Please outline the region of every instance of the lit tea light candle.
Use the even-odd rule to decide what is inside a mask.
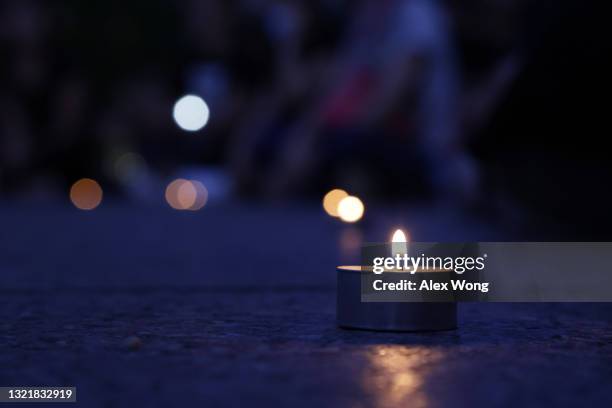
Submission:
[[[401,229],[397,229],[394,233],[391,240],[392,254],[393,256],[398,255],[403,255],[408,253],[408,240],[405,233]]]
[[[410,300],[400,301],[386,300],[366,301],[362,299],[363,287],[384,276],[391,282],[414,282],[431,277],[450,277],[453,271],[418,268],[416,271],[408,269],[386,269],[384,273],[376,276],[372,266],[338,266],[337,271],[337,323],[342,328],[386,331],[430,331],[455,329],[457,325],[457,309],[455,301],[424,301],[423,294],[417,290],[412,293],[407,291]],[[409,240],[407,235],[399,228],[393,235],[390,247],[391,256],[401,258],[409,254]]]

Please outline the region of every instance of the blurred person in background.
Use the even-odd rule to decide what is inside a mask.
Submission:
[[[322,78],[336,52],[337,44],[344,22],[352,7],[349,3],[330,0],[305,2],[301,1],[268,0],[265,7],[259,7],[259,18],[265,29],[266,36],[273,50],[272,78],[245,104],[243,119],[239,121],[234,131],[228,153],[238,192],[243,195],[265,195],[270,192],[271,173],[278,163],[280,147],[294,123],[306,107],[314,103],[319,96]]]
[[[475,131],[473,142],[474,150],[479,160],[487,169],[488,183],[496,194],[504,213],[510,212],[509,205],[525,214],[524,223],[532,233],[531,240],[606,240],[612,227],[609,211],[612,201],[609,185],[612,180],[612,168],[607,137],[610,127],[607,99],[612,90],[610,78],[610,49],[608,16],[602,3],[593,1],[555,1],[521,2],[497,0],[496,28],[487,32],[498,33],[497,37],[488,35],[495,47],[471,49],[472,61],[488,56],[488,60],[502,62],[508,49],[514,48],[517,64],[512,69],[512,58],[506,58],[506,70],[513,78]],[[485,24],[465,23],[472,34],[486,37],[480,27],[489,27]],[[518,28],[511,37],[499,35],[513,20]],[[475,10],[488,10],[486,1],[472,1]],[[477,20],[486,22],[491,13],[473,14]],[[473,69],[475,76],[485,77],[478,71]],[[459,7],[466,9],[464,1]]]
[[[465,150],[459,123],[460,80],[447,11],[440,2],[425,0],[396,0],[380,1],[364,0],[353,8],[352,17],[336,54],[314,79],[304,80],[308,75],[300,75],[310,89],[316,89],[316,94],[303,101],[303,105],[277,135],[271,136],[264,130],[252,137],[249,160],[237,159],[242,165],[237,175],[239,179],[260,173],[259,188],[266,193],[281,194],[303,193],[334,185],[376,194],[414,194],[428,189],[437,197],[471,200],[477,193],[478,175],[475,165]],[[287,13],[296,19],[293,37],[299,34],[299,13]],[[249,161],[253,166],[244,167]]]
[[[92,177],[102,182],[112,193],[116,184],[112,170],[117,154],[153,147],[161,134],[167,136],[174,128],[167,113],[167,106],[172,103],[168,90],[172,71],[159,62],[177,60],[169,56],[172,49],[172,15],[162,7],[163,1],[147,2],[147,14],[139,13],[140,2],[120,3],[86,3],[68,0],[55,3],[27,0],[23,1],[5,1],[0,4],[0,47],[3,57],[0,101],[4,117],[1,124],[0,136],[2,161],[0,165],[0,189],[12,195],[64,195],[70,185],[81,177]]]
[[[45,10],[37,2],[26,0],[22,2],[0,2],[0,42],[2,86],[0,90],[0,185],[6,191],[16,191],[24,184],[32,182],[30,175],[37,152],[36,150],[37,138],[45,114],[43,102],[47,96],[45,91],[49,70],[47,55],[49,23],[45,17]]]
[[[454,206],[484,202],[497,208],[496,218],[529,213],[536,220],[578,218],[583,229],[604,228],[611,195],[599,185],[611,172],[602,136],[607,128],[605,105],[594,100],[607,94],[607,26],[595,3],[509,0],[311,0],[104,1],[0,1],[0,192],[5,197],[65,197],[70,185],[79,178],[92,177],[104,185],[105,192],[131,197],[133,184],[122,170],[126,157],[135,160],[159,186],[152,193],[160,203],[164,182],[187,166],[229,167],[238,193],[263,198],[320,194],[332,186],[373,197],[413,199],[427,196]],[[172,105],[185,93],[197,93],[210,104],[211,118],[204,130],[187,134],[172,122]],[[597,199],[588,203],[581,198],[597,191]],[[577,193],[566,194],[568,184]]]

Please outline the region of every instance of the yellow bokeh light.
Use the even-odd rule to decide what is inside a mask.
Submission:
[[[87,178],[83,178],[73,184],[70,190],[70,199],[76,208],[83,210],[92,210],[99,206],[102,200],[103,194],[102,188],[100,186],[95,180]]]
[[[358,197],[352,196],[348,196],[343,198],[338,205],[338,214],[341,220],[351,223],[355,222],[361,219],[364,213],[364,206],[362,202]]]
[[[339,217],[338,210],[338,206],[341,200],[348,196],[347,192],[341,189],[333,189],[326,194],[323,199],[323,207],[327,214],[334,217]]]

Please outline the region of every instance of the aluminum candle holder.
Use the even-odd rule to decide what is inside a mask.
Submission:
[[[432,331],[451,330],[457,328],[457,304],[453,301],[437,301],[433,302],[403,301],[366,302],[362,300],[362,279],[370,279],[373,275],[371,271],[359,266],[339,266],[337,270],[337,325],[342,328],[382,331]],[[414,279],[416,275],[423,280],[425,276],[434,275],[425,271],[418,271],[415,275],[407,272],[394,272],[394,279]]]

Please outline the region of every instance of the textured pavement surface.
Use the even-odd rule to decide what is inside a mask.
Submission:
[[[419,240],[493,240],[505,237],[477,221],[448,214],[416,210],[391,217],[372,214],[361,230],[347,228],[323,217],[317,208],[208,208],[197,214],[116,206],[85,214],[66,208],[32,209],[12,207],[0,208],[0,385],[76,385],[79,405],[90,406],[293,406],[415,406],[611,406],[612,396],[612,306],[605,304],[461,304],[459,330],[435,333],[384,333],[340,330],[335,325],[334,265],[359,257],[354,248],[361,240],[382,241],[399,220]]]

